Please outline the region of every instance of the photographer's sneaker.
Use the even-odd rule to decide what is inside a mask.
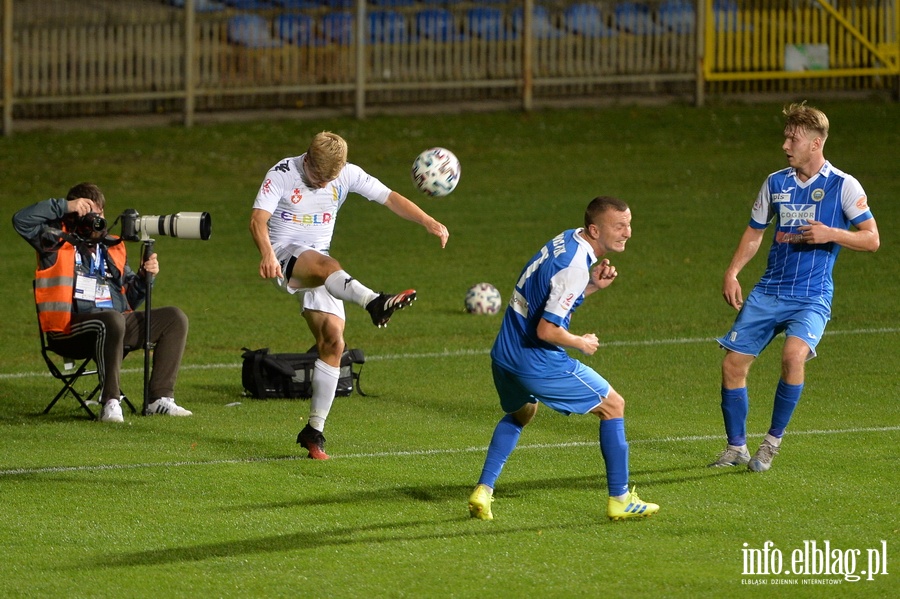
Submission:
[[[493,500],[492,490],[486,485],[482,484],[478,484],[473,491],[468,501],[470,517],[485,520],[492,520],[493,518],[491,507]]]
[[[296,442],[309,451],[308,458],[318,460],[328,460],[329,456],[324,452],[325,439],[323,433],[315,429],[308,424],[299,433]]]
[[[729,445],[719,456],[715,462],[708,464],[708,467],[727,467],[743,465],[747,464],[751,458],[746,446],[739,449]]]
[[[763,441],[758,450],[748,462],[748,470],[755,472],[764,472],[770,469],[772,461],[779,451],[780,447],[771,444],[768,440]]]
[[[400,310],[410,305],[416,298],[416,291],[410,289],[394,295],[381,293],[366,305],[366,309],[369,313],[375,326],[380,328],[386,326],[392,315],[395,311]]]
[[[642,501],[635,492],[634,486],[632,490],[626,494],[624,500],[621,501],[609,496],[607,514],[610,520],[621,520],[633,518],[646,517],[656,514],[659,510],[659,505],[652,503]]]
[[[109,399],[104,403],[100,419],[103,422],[123,423],[124,421],[123,413],[121,408],[120,401],[116,399]]]
[[[147,406],[145,413],[147,415],[157,415],[155,414],[174,416],[191,416],[192,412],[177,405],[173,398],[162,397],[154,401]]]

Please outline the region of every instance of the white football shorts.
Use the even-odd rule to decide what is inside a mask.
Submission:
[[[274,284],[282,291],[296,296],[301,305],[301,311],[308,310],[319,311],[335,315],[346,321],[343,302],[330,294],[324,286],[309,288],[301,288],[289,286],[287,279],[280,277],[273,279]],[[290,244],[288,245],[274,248],[277,260],[281,266],[283,273],[292,257],[297,256],[306,251],[314,251],[327,255],[327,253],[315,248],[299,244]]]

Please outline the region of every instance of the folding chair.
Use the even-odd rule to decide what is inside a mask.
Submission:
[[[86,357],[75,357],[63,356],[50,349],[46,335],[42,329],[38,319],[38,328],[41,347],[41,353],[51,375],[58,380],[62,382],[63,386],[44,410],[44,414],[48,413],[58,401],[68,394],[73,396],[93,420],[98,418],[88,403],[99,393],[102,387],[102,382],[98,379],[94,387],[89,391],[79,392],[74,385],[83,377],[89,377],[98,375],[93,354]],[[132,414],[136,413],[136,409],[127,397],[122,393],[120,401],[124,401],[130,409]],[[129,352],[131,348],[125,347],[125,355]]]

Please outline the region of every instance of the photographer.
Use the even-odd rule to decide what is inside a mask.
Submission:
[[[59,354],[72,357],[94,356],[103,387],[101,397],[103,407],[101,420],[105,422],[124,422],[120,401],[120,372],[125,347],[142,348],[145,343],[145,313],[136,311],[145,300],[147,275],[155,276],[160,272],[156,254],[151,254],[136,274],[126,263],[126,246],[119,237],[108,235],[104,216],[105,198],[98,186],[82,182],[69,190],[66,199],[50,199],[19,210],[13,217],[13,228],[38,251],[38,267],[35,275],[36,297],[41,328],[47,335],[49,348]],[[154,344],[152,373],[149,382],[149,399],[145,413],[190,417],[191,413],[174,402],[174,388],[186,341],[188,322],[186,315],[177,307],[164,307],[150,310],[150,342]]]

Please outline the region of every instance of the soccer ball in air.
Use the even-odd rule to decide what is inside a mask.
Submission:
[[[501,307],[501,296],[498,290],[492,285],[483,281],[471,287],[467,292],[465,300],[466,312],[473,314],[494,314],[498,313]]]
[[[420,153],[413,163],[411,172],[412,178],[417,188],[422,192],[433,197],[441,197],[449,195],[456,187],[459,181],[461,173],[461,167],[458,159],[451,151],[440,147],[434,147]]]

